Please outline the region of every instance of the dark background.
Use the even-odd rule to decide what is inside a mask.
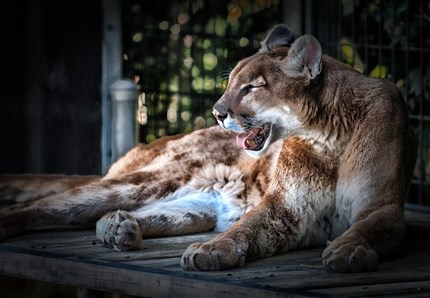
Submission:
[[[101,1],[86,1],[82,0],[66,1],[45,0],[29,1],[3,1],[0,5],[0,65],[1,69],[0,92],[0,173],[52,173],[75,174],[100,174],[101,98],[100,94],[101,74],[102,16]]]

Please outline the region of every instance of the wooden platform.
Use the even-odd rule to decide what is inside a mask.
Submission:
[[[381,263],[377,272],[358,274],[335,274],[326,271],[321,264],[320,255],[322,248],[295,251],[279,256],[251,262],[239,269],[217,272],[186,272],[179,265],[179,258],[186,247],[192,242],[209,240],[214,234],[209,233],[196,235],[145,240],[145,250],[133,252],[116,252],[103,246],[94,236],[94,231],[43,232],[16,237],[0,244],[0,274],[45,281],[90,289],[113,292],[145,297],[228,297],[341,296],[349,297],[376,296],[430,297],[430,214],[408,211],[407,216],[407,238],[401,250],[395,259]]]

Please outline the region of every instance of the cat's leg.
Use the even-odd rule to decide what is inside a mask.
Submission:
[[[376,270],[380,257],[388,256],[397,250],[403,239],[405,231],[405,225],[403,211],[401,207],[396,204],[387,204],[385,205],[376,205],[370,206],[364,210],[358,215],[357,219],[348,230],[328,244],[322,255],[323,263],[329,270],[337,272],[358,272]]]
[[[336,167],[334,163],[330,163],[330,156],[325,157],[318,154],[306,143],[292,139],[292,146],[280,153],[278,165],[267,191],[264,195],[260,204],[246,214],[226,232],[205,243],[196,243],[189,246],[182,256],[180,265],[186,270],[220,270],[243,266],[247,259],[267,257],[299,247],[303,242],[307,245],[314,245],[323,244],[328,238],[329,234],[323,227],[318,227],[318,223],[324,216],[325,212],[334,202],[334,191]],[[325,170],[316,173],[312,170],[316,167]],[[289,146],[285,141],[284,147]],[[313,173],[309,175],[303,173]]]
[[[128,212],[123,210],[118,210],[102,217],[97,223],[97,236],[102,242],[118,251],[123,251],[141,248],[143,239],[149,237],[182,235],[208,231],[214,229],[217,223],[216,204],[218,195],[213,192],[203,192],[188,195],[172,200],[154,202],[135,211]]]
[[[256,257],[261,257],[273,255],[281,251],[285,251],[298,242],[300,225],[299,216],[289,211],[283,204],[279,204],[278,200],[266,200],[249,212],[226,232],[205,243],[195,243],[189,246],[182,256],[181,261],[181,265],[184,269],[191,270],[220,270],[243,266],[246,259]]]
[[[412,129],[405,129],[403,121],[387,121],[382,127],[380,123],[375,124],[372,119],[362,123],[361,129],[356,132],[355,140],[350,141],[354,144],[344,156],[350,156],[350,160],[346,160],[341,165],[338,172],[337,198],[338,214],[346,214],[350,221],[351,226],[327,246],[322,255],[323,262],[329,270],[339,272],[358,272],[375,270],[380,259],[390,257],[399,247],[404,237],[405,231],[405,221],[403,211],[403,201],[406,197],[416,160],[416,142]]]
[[[242,178],[243,174],[238,168],[220,164],[207,166],[194,176],[190,183],[180,189],[171,196],[144,206],[137,210],[128,212],[119,210],[106,215],[97,222],[97,237],[108,246],[121,251],[141,248],[142,238],[150,237],[182,235],[208,231],[214,229],[221,232],[227,229],[245,213],[246,205],[243,195],[245,188]]]
[[[0,239],[19,233],[35,229],[56,226],[94,226],[97,220],[107,212],[120,209],[125,210],[135,210],[145,204],[163,197],[174,191],[180,184],[182,177],[167,177],[155,172],[138,172],[112,179],[101,180],[38,200],[17,204],[0,210]]]

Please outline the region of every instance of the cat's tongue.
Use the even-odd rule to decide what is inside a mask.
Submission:
[[[241,148],[250,150],[254,149],[257,145],[255,140],[255,136],[256,136],[260,133],[262,129],[260,128],[255,128],[249,133],[242,133],[237,135],[236,138],[237,143]]]

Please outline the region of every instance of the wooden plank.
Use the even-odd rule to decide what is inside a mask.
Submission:
[[[282,268],[277,270],[268,268],[267,272],[257,272],[248,267],[246,270],[246,277],[254,275],[258,277],[253,283],[260,285],[265,285],[273,287],[284,287],[290,289],[309,289],[353,286],[379,284],[394,282],[418,281],[430,279],[430,256],[428,252],[424,251],[419,253],[417,252],[395,260],[381,263],[378,270],[373,272],[354,274],[340,274],[327,272],[324,268],[295,268],[295,271],[282,271]],[[267,276],[268,271],[273,273]],[[241,279],[244,280],[245,276],[242,275]]]
[[[218,272],[205,272],[199,273],[199,275],[221,280],[228,279],[247,284],[257,285],[261,287],[303,290],[332,287],[340,287],[364,285],[366,286],[381,283],[386,283],[392,281],[400,282],[421,280],[430,278],[430,260],[427,252],[411,252],[407,256],[382,263],[378,271],[362,274],[337,274],[327,272],[322,265],[317,250],[310,250],[305,253],[302,251],[296,253],[304,259],[295,259],[293,253],[252,262],[248,263],[245,267],[237,269]],[[181,270],[173,261],[179,262],[179,259],[171,259],[158,263],[154,264],[154,266],[168,270]],[[127,263],[139,264],[147,266],[151,266],[149,261],[146,263],[132,261]]]
[[[57,232],[59,231],[51,232],[50,231],[36,232],[16,237],[6,240],[4,243],[22,247],[31,245],[34,246],[40,246],[59,247],[63,246],[67,247],[76,244],[87,244],[93,241],[98,241],[93,231],[83,230],[81,231],[67,231]],[[213,237],[217,235],[217,233],[202,233],[198,234],[188,235],[169,237],[144,239],[144,246],[168,246],[172,244],[181,244],[185,247],[194,242],[202,242],[210,240]]]
[[[207,241],[213,237],[216,233],[209,233],[181,236],[164,238],[148,239],[144,240],[144,247],[142,250],[125,252],[119,252],[104,246],[94,235],[88,236],[78,235],[76,231],[67,231],[60,234],[56,233],[52,235],[46,232],[39,234],[34,232],[31,237],[27,235],[6,241],[5,244],[11,246],[23,248],[30,248],[37,251],[60,253],[68,254],[88,259],[92,258],[97,259],[103,259],[111,261],[122,261],[131,259],[136,260],[142,260],[155,258],[180,257],[188,245],[195,242],[202,242]]]
[[[411,282],[389,283],[384,284],[370,285],[357,286],[337,288],[333,288],[318,290],[312,290],[308,292],[323,296],[350,297],[362,297],[366,296],[391,297],[430,297],[430,280],[423,280],[425,281]]]
[[[8,251],[7,246],[1,246],[0,251],[2,256],[0,260],[0,274],[4,274],[75,286],[139,296],[164,297],[231,297],[232,292],[237,297],[279,297],[292,294],[299,294],[295,292],[267,290],[263,288],[242,285],[232,282],[220,282],[200,276],[194,273],[186,272],[175,274],[161,270],[108,262],[83,260],[75,260],[59,255],[48,253],[41,255],[30,255],[23,248],[20,252]]]
[[[140,251],[118,252],[103,246],[95,237],[93,231],[41,232],[14,238],[0,244],[0,273],[15,276],[57,283],[140,296],[168,296],[183,297],[190,295],[209,297],[220,297],[234,295],[238,297],[308,295],[318,296],[333,293],[341,295],[359,290],[366,296],[373,291],[380,294],[384,285],[399,283],[398,292],[408,294],[408,285],[425,285],[430,279],[430,236],[430,216],[413,213],[408,215],[407,238],[397,258],[380,264],[378,271],[362,274],[341,274],[329,273],[323,268],[320,257],[323,248],[292,251],[286,254],[249,262],[242,268],[217,272],[186,272],[179,265],[180,255],[190,243],[206,241],[213,237],[214,233],[151,239],[145,239],[145,249]]]

